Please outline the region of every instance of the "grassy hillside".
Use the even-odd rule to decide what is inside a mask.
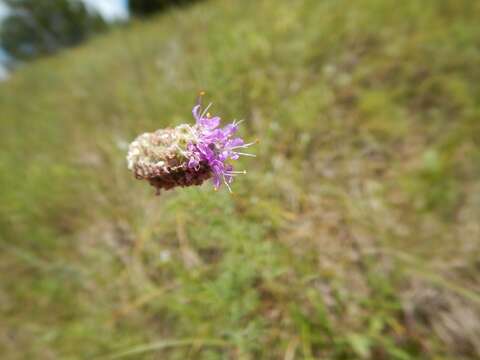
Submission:
[[[0,351],[3,359],[92,359],[113,355],[134,359],[470,359],[480,358],[480,24],[480,3],[468,0],[344,1],[319,0],[223,1],[204,2],[114,31],[81,47],[22,68],[0,87]],[[241,161],[250,173],[234,182],[234,195],[205,186],[163,193],[159,198],[147,184],[135,180],[125,167],[126,145],[139,133],[192,120],[190,112],[198,90],[205,90],[214,110],[225,119],[244,118],[242,136],[260,139],[256,159]]]

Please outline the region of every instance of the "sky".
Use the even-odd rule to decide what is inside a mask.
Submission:
[[[3,67],[3,63],[5,60],[6,55],[2,49],[0,47],[0,81],[2,81],[8,78],[8,72],[4,66]],[[4,18],[7,12],[5,7],[1,1],[0,2],[0,21]]]
[[[0,3],[0,20],[6,15],[7,11],[4,4],[3,4],[1,0]]]
[[[127,0],[83,0],[86,4],[94,9],[98,10],[103,17],[108,20],[112,20],[120,18],[124,18],[128,16],[127,5]]]

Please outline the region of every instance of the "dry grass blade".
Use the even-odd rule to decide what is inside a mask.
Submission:
[[[295,358],[296,351],[299,344],[299,340],[298,337],[294,337],[289,343],[285,353],[284,360],[294,360]]]
[[[230,346],[231,344],[225,341],[217,339],[168,339],[170,340],[165,340],[146,345],[141,345],[119,353],[104,357],[102,359],[117,359],[137,355],[148,352],[160,350],[168,348],[177,347],[191,346],[206,347],[218,347],[222,348]]]

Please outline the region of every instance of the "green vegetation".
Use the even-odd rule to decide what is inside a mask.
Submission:
[[[234,1],[206,1],[188,8],[172,10],[150,21],[115,30],[80,47],[20,69],[9,81],[0,85],[0,352],[4,359],[92,359],[113,356],[134,359],[469,359],[480,357],[480,49],[479,2],[467,0],[345,1],[316,0]],[[260,138],[256,158],[243,161],[250,173],[234,182],[234,194],[213,191],[209,185],[164,193],[157,198],[149,184],[134,180],[125,165],[126,145],[139,133],[191,120],[190,111],[198,90],[206,90],[214,111],[226,119],[245,118],[242,135],[249,139]]]

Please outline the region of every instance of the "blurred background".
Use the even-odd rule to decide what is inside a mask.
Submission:
[[[479,359],[480,352],[480,2],[468,0],[294,0],[207,0],[203,1],[133,0],[4,0],[0,2],[0,348],[1,359],[87,359],[106,358],[157,359]],[[249,174],[234,181],[232,195],[225,190],[214,192],[211,185],[165,192],[157,198],[148,183],[135,180],[126,167],[127,145],[140,133],[192,121],[191,109],[200,90],[206,91],[205,101],[214,103],[211,112],[228,121],[245,118],[240,134],[248,140],[261,139],[254,149],[258,158],[242,160],[238,168],[248,168]]]

